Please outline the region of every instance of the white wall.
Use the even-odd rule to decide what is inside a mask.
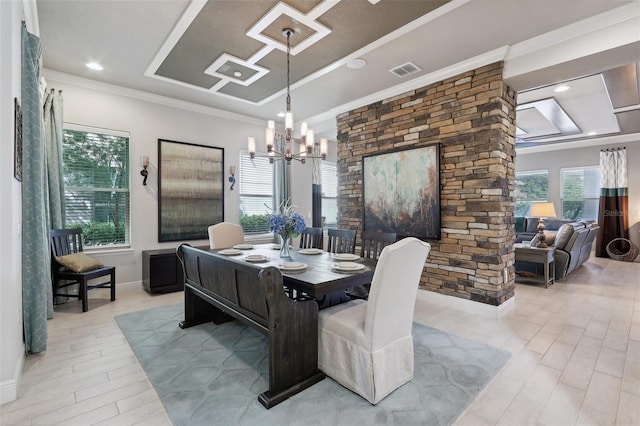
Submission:
[[[205,108],[197,109],[205,112],[195,112],[123,95],[110,93],[104,90],[123,92],[122,88],[97,85],[87,81],[68,79],[73,83],[57,81],[53,78],[47,77],[48,86],[63,91],[64,105],[64,122],[130,132],[131,184],[131,250],[95,253],[95,257],[107,264],[116,266],[117,283],[141,281],[142,276],[141,251],[159,248],[175,248],[180,242],[158,243],[157,142],[159,138],[224,148],[225,176],[225,220],[239,223],[238,192],[239,182],[231,192],[227,179],[229,165],[238,166],[239,153],[247,149],[247,136],[256,135],[257,148],[262,150],[265,123],[259,120],[221,118],[210,113]],[[292,203],[299,206],[299,211],[306,216],[311,210],[311,161],[303,165],[295,161],[292,165]],[[144,154],[150,157],[149,177],[146,186],[142,186],[140,159]],[[187,241],[194,245],[208,245],[208,240]]]
[[[519,150],[516,157],[516,171],[543,170],[549,170],[549,198],[556,206],[560,205],[560,168],[588,166],[598,166],[600,150],[617,147],[626,147],[628,160],[629,214],[630,240],[640,247],[640,136],[636,140],[619,143],[560,150],[549,150],[545,152],[523,153]]]
[[[17,395],[17,385],[24,359],[24,348],[22,336],[21,235],[21,184],[13,177],[14,159],[14,98],[21,98],[20,64],[21,60],[21,23],[23,16],[21,4],[15,1],[0,1],[0,180],[0,198],[4,204],[0,211],[0,259],[2,259],[0,288],[0,404],[16,399]]]

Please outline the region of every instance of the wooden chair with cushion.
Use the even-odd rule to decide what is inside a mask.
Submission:
[[[319,368],[337,382],[375,404],[393,391],[413,378],[414,366],[414,352],[412,330],[414,307],[420,280],[431,246],[413,237],[408,237],[384,248],[377,264],[368,301],[357,299],[319,311]]]
[[[300,248],[303,249],[314,248],[323,249],[323,228],[307,228],[300,233]]]
[[[361,235],[361,244],[360,257],[377,260],[385,247],[397,241],[397,233],[386,233],[374,231],[363,231]],[[367,299],[369,294],[370,284],[365,284],[352,288],[347,291],[348,296],[353,299]]]
[[[51,262],[52,274],[53,297],[70,297],[79,298],[82,302],[82,309],[85,313],[88,309],[88,290],[96,288],[110,288],[110,298],[112,302],[116,299],[115,267],[103,265],[99,262],[83,253],[82,238],[82,231],[80,227],[70,229],[54,229],[49,232],[49,236],[52,258]],[[72,285],[79,285],[78,294],[61,293],[58,291]],[[89,280],[109,276],[109,280],[98,284],[89,284]]]
[[[397,238],[397,233],[386,233],[374,231],[363,231],[361,235],[361,257],[377,260],[383,249],[389,245],[396,242]]]
[[[240,225],[229,222],[222,222],[208,227],[208,232],[210,245],[210,249],[220,249],[233,247],[235,245],[245,243],[243,229]]]
[[[356,237],[356,230],[336,229],[329,228],[327,232],[328,234],[328,247],[327,251],[331,253],[355,253]]]

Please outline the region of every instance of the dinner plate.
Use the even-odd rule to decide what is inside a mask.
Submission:
[[[232,247],[235,249],[242,250],[248,250],[253,249],[253,245],[249,244],[238,244]]]
[[[269,247],[273,250],[279,250],[281,249],[281,245],[279,244],[273,244]]]
[[[316,248],[305,248],[307,249],[303,249],[299,250],[299,253],[305,255],[314,255],[323,253],[323,250]]]
[[[360,259],[360,256],[359,256],[355,254],[347,253],[337,253],[333,255],[333,259],[341,261],[346,260],[355,260]]]
[[[235,249],[231,248],[233,249],[224,249],[219,251],[218,254],[229,256],[233,256],[242,254],[242,251],[240,250]]]
[[[347,271],[355,271],[360,270],[365,268],[365,265],[359,263],[349,262],[340,262],[332,265],[333,268],[338,270]]]
[[[297,271],[305,269],[308,265],[304,263],[300,262],[284,262],[283,264],[279,266],[280,269],[286,271]]]
[[[269,258],[263,255],[247,255],[245,258],[246,261],[251,262],[256,262],[256,263],[260,262],[264,262],[269,260]]]

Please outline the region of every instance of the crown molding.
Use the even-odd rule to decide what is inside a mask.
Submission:
[[[635,1],[625,5],[548,32],[516,44],[510,47],[507,57],[504,59],[508,60],[532,53],[539,50],[547,49],[551,46],[563,43],[573,39],[593,33],[600,30],[619,25],[624,22],[640,17],[640,2]]]
[[[43,74],[45,78],[74,86],[127,97],[134,99],[188,111],[241,122],[247,124],[264,126],[264,120],[259,119],[215,108],[176,99],[169,97],[153,94],[139,90],[127,88],[107,83],[100,82],[48,69],[43,69]]]
[[[587,139],[576,140],[569,142],[563,142],[544,144],[531,147],[524,147],[520,148],[516,147],[516,151],[517,155],[522,155],[526,154],[565,150],[570,149],[583,149],[587,147],[591,147],[596,146],[600,147],[604,145],[627,143],[636,143],[640,142],[640,133],[633,133],[631,134],[615,135],[611,136],[599,137]]]

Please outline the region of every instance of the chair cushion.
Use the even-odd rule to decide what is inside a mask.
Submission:
[[[104,265],[95,259],[83,253],[80,252],[62,256],[58,256],[54,259],[62,265],[76,272],[85,272],[100,268],[104,266]]]

